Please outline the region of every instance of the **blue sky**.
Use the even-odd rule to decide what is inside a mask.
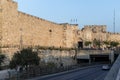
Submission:
[[[76,23],[80,25],[79,26],[80,29],[83,28],[84,25],[95,25],[93,24],[100,25],[107,25],[107,31],[113,32],[113,22],[114,8],[115,10],[116,21],[115,31],[120,33],[120,4],[120,0],[14,0],[14,1],[18,2],[18,10],[35,16],[46,19],[47,20],[52,21],[58,23]],[[77,19],[77,21],[74,22],[74,18],[75,20]],[[72,18],[72,22],[71,20]]]

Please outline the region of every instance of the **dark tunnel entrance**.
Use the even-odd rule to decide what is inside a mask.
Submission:
[[[90,55],[91,62],[109,62],[110,60],[109,59],[109,55],[102,55],[98,54],[100,55],[96,54],[98,55]]]
[[[103,54],[105,55],[99,54],[93,54],[91,55],[90,55],[89,59],[79,59],[78,57],[77,62],[78,64],[85,63],[100,63],[98,62],[103,63],[109,63],[110,61],[108,53],[107,55]]]

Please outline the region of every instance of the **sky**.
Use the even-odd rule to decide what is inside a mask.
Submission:
[[[120,0],[13,0],[17,2],[18,2],[18,10],[26,13],[29,14],[45,19],[53,22],[60,23],[66,23],[75,24],[79,24],[79,28],[81,29],[85,26],[83,25],[107,25],[107,31],[109,32],[113,32],[114,30],[113,26],[114,18],[114,10],[115,12],[115,31],[116,33],[120,33]]]

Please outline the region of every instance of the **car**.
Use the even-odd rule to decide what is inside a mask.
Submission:
[[[110,68],[110,66],[108,65],[103,65],[102,68],[102,70],[109,70]]]

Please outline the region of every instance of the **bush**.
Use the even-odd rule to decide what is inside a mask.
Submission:
[[[6,59],[5,55],[0,53],[0,68],[1,70],[1,65],[4,61],[5,57]]]

